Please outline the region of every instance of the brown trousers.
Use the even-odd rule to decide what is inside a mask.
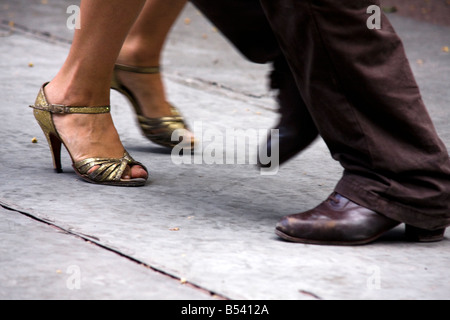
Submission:
[[[280,54],[288,63],[303,102],[294,104],[298,108],[305,108],[328,147],[333,158],[344,167],[344,175],[336,187],[336,191],[357,203],[393,219],[421,228],[432,230],[450,225],[450,158],[444,143],[440,140],[422,100],[420,92],[413,75],[401,41],[385,15],[381,13],[381,29],[369,29],[366,24],[370,16],[367,12],[368,6],[375,5],[381,7],[379,0],[192,0],[230,40],[251,61],[262,63],[280,59]]]

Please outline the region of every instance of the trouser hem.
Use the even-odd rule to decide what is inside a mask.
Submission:
[[[372,191],[366,190],[368,186],[359,182],[357,177],[348,175],[343,177],[336,186],[335,191],[354,202],[360,205],[394,220],[420,228],[428,230],[436,230],[450,226],[450,212],[439,213],[433,212],[432,213],[420,211],[413,207],[394,201]]]

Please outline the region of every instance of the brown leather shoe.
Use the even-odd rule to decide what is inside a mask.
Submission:
[[[337,193],[333,193],[329,198],[314,209],[309,211],[284,217],[277,225],[276,230],[276,234],[285,240],[293,242],[328,245],[360,245],[369,243],[374,241],[386,232],[400,224],[400,222],[393,220],[355,203]],[[445,228],[434,230],[428,230],[406,225],[406,239],[418,242],[431,242],[440,241],[444,239]]]
[[[284,217],[277,225],[276,230],[276,234],[287,241],[313,244],[336,245],[357,245],[366,244],[375,240],[386,232],[400,224],[400,222],[393,220],[361,206],[353,202],[337,193],[333,193],[329,198],[314,209],[309,211]]]

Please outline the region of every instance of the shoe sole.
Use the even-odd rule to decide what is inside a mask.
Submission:
[[[364,245],[372,242],[376,240],[382,236],[385,232],[381,233],[380,234],[375,236],[368,239],[359,240],[355,241],[327,241],[308,239],[293,237],[288,235],[281,231],[277,229],[276,228],[275,233],[275,234],[284,240],[291,242],[307,244],[324,245],[348,246]]]
[[[329,245],[352,246],[363,245],[368,244],[375,241],[388,231],[384,231],[372,237],[371,238],[353,241],[327,241],[308,239],[293,237],[277,229],[276,228],[275,234],[284,240],[291,242],[298,243],[308,244],[323,245]],[[412,242],[427,243],[443,241],[444,237],[445,229],[438,230],[436,233],[431,236],[421,236],[413,233],[412,235],[408,233],[411,233],[409,225],[406,230],[406,239]]]
[[[76,174],[80,179],[84,181],[92,184],[108,186],[123,187],[144,187],[147,183],[148,181],[144,179],[124,180],[116,181],[112,181],[98,182],[87,177],[81,174],[76,170],[74,170]]]

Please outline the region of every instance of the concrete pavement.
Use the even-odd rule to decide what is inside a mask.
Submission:
[[[175,165],[168,152],[149,142],[141,136],[130,107],[122,96],[112,92],[113,117],[125,146],[134,157],[149,166],[151,177],[148,186],[132,190],[92,185],[79,181],[73,171],[67,153],[64,158],[65,174],[53,173],[48,145],[27,106],[33,102],[42,83],[51,80],[67,55],[72,32],[66,28],[67,7],[77,1],[0,1],[1,16],[0,41],[1,150],[0,155],[0,299],[241,299],[245,300],[360,299],[450,299],[449,239],[434,244],[410,244],[403,239],[403,226],[397,228],[371,245],[359,247],[338,247],[291,244],[279,240],[274,234],[274,226],[282,216],[311,208],[327,197],[340,177],[342,168],[331,159],[324,142],[318,141],[304,153],[283,167],[276,176],[261,176],[252,164]],[[275,104],[266,85],[267,66],[251,64],[243,59],[192,6],[188,6],[173,29],[164,54],[164,74],[170,100],[181,110],[191,125],[202,124],[204,130],[264,129],[271,128],[276,121]],[[391,19],[403,40],[430,113],[443,140],[450,147],[448,75],[450,71],[450,54],[441,49],[450,45],[449,27],[432,25],[392,15]],[[257,141],[250,141],[250,156],[257,146]],[[37,136],[38,144],[30,143]]]

